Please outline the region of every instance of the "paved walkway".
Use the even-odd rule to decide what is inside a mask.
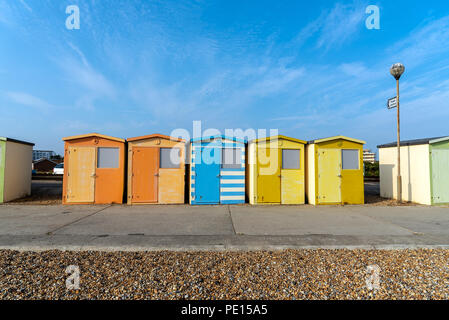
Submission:
[[[300,248],[390,248],[449,247],[449,207],[410,206],[396,207],[362,206],[334,206],[328,207],[298,206],[219,206],[155,205],[129,206],[123,205],[101,206],[69,206],[55,205],[45,206],[17,205],[0,205],[0,248],[28,250],[64,249],[77,250],[220,250],[224,249],[239,250]]]

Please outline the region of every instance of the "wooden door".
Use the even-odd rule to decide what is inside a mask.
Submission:
[[[434,204],[438,204],[449,203],[449,149],[436,149],[434,148],[431,153],[431,168],[432,177],[431,175],[432,183],[432,199]]]
[[[281,204],[303,204],[305,201],[304,176],[303,169],[304,165],[301,162],[301,149],[282,149],[282,157],[281,164],[282,162],[281,175]]]
[[[67,203],[93,203],[95,198],[95,187],[96,147],[69,147],[69,152],[68,154],[69,158],[67,170],[68,170],[67,177]]]
[[[158,184],[159,162],[159,148],[153,147],[134,147],[132,155],[132,202],[137,203],[154,203],[158,201]]]
[[[281,203],[281,193],[280,150],[281,149],[262,146],[257,146],[257,203]]]
[[[212,146],[210,147],[205,147],[197,148],[195,158],[201,160],[195,163],[195,203],[200,204],[218,204],[220,201],[220,161],[216,161],[216,159],[221,159],[221,147]]]
[[[341,149],[321,149],[318,153],[318,202],[324,204],[334,204],[341,203]]]

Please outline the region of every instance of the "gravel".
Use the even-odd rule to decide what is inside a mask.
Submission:
[[[438,249],[406,250],[323,250],[296,250],[241,252],[115,252],[84,251],[80,252],[61,251],[25,252],[0,250],[0,299],[449,299],[449,250]],[[66,289],[66,280],[69,275],[65,271],[68,265],[80,266],[80,289]],[[368,290],[367,279],[371,279],[367,271],[367,266],[376,265],[380,268],[378,289]]]

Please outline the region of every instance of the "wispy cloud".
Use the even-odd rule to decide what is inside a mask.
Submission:
[[[354,1],[351,3],[337,3],[331,10],[325,9],[318,18],[306,25],[297,35],[293,42],[301,45],[310,39],[316,39],[316,47],[327,51],[333,48],[342,46],[343,44],[355,39],[364,26],[363,21],[365,13],[366,4],[359,1]]]
[[[76,46],[73,43],[69,42],[68,42],[69,47],[73,49],[73,51],[77,53],[80,58],[82,62],[85,67],[89,67],[89,64],[83,52]]]
[[[449,53],[449,16],[447,16],[430,22],[411,31],[409,36],[387,49],[387,53],[399,60],[406,61],[408,66],[411,67],[426,63],[427,63],[431,57],[437,58],[441,61],[441,54]],[[442,61],[447,63],[447,59],[443,59]]]
[[[27,10],[30,12],[34,11],[33,10],[24,0],[19,0],[19,1],[23,6]]]
[[[8,99],[13,102],[19,105],[20,105],[37,109],[43,111],[48,111],[54,107],[53,105],[37,97],[27,93],[23,92],[6,92],[5,94]]]

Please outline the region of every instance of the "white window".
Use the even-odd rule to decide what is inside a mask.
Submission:
[[[100,147],[98,148],[97,161],[97,168],[119,168],[119,148],[110,148]]]
[[[180,149],[178,148],[161,148],[160,151],[160,168],[179,168],[181,163],[180,158]]]
[[[282,169],[300,169],[300,150],[298,149],[283,149],[282,152]]]
[[[235,168],[241,168],[242,158],[241,149],[239,148],[223,148],[222,151],[222,168],[226,168],[230,169]]]
[[[359,150],[343,149],[342,152],[342,169],[345,170],[358,170],[359,168]]]

